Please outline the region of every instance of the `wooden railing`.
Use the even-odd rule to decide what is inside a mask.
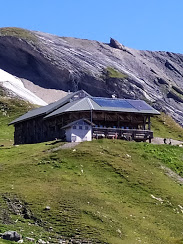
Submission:
[[[148,138],[151,143],[151,139],[153,138],[153,132],[149,130],[133,129],[129,129],[113,128],[97,127],[93,127],[93,138],[97,138],[96,139],[100,138],[104,138],[121,139],[129,140],[142,141],[146,141]]]

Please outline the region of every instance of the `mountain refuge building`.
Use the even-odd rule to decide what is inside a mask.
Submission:
[[[153,133],[151,130],[151,116],[160,114],[159,112],[142,100],[122,99],[118,98],[94,97],[83,90],[81,90],[69,94],[63,98],[51,104],[34,109],[21,116],[10,123],[14,125],[15,129],[14,136],[14,143],[18,144],[37,143],[55,140],[55,138],[67,141],[90,141],[95,138],[112,138],[129,140],[144,141],[153,139]]]

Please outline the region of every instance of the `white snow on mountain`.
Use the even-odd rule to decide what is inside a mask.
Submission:
[[[44,106],[45,105],[47,105],[48,104],[33,93],[24,87],[24,85],[22,81],[18,78],[1,69],[0,70],[0,85],[1,85],[5,88],[11,91],[15,94],[23,99],[28,101],[31,103]]]

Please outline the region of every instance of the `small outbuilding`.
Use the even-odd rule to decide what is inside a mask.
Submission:
[[[86,119],[79,119],[81,120],[74,121],[71,123],[70,123],[63,127],[61,128],[65,130],[66,141],[69,142],[77,142],[88,141],[92,141],[92,126],[94,126],[94,124]]]

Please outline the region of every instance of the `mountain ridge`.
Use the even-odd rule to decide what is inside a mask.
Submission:
[[[30,31],[18,28],[2,28],[0,31],[0,68],[18,77],[26,79],[41,87],[52,89],[67,91],[69,90],[74,91],[78,89],[83,89],[92,95],[109,97],[114,93],[121,98],[143,99],[149,102],[153,107],[170,115],[181,125],[183,125],[183,113],[182,109],[183,101],[183,55],[169,52],[155,51],[157,52],[147,51],[141,51],[126,47],[112,38],[108,44],[89,40],[70,37],[60,37],[50,34],[34,31]]]

